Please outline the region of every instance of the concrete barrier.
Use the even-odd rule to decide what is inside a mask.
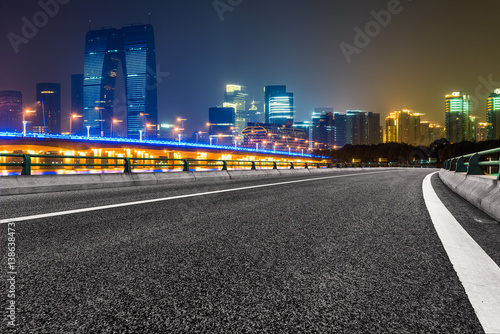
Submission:
[[[440,179],[453,191],[492,217],[498,222],[500,222],[500,186],[495,176],[490,176],[466,175],[466,173],[457,173],[443,169],[441,169],[439,173]]]

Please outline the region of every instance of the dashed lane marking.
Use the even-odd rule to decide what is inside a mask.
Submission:
[[[431,181],[433,173],[426,176],[422,185],[424,200],[438,235],[459,278],[462,283],[470,301],[483,328],[486,333],[500,333],[500,268],[473,239],[446,208],[437,195],[432,186]]]

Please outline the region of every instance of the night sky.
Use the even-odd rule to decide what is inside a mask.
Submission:
[[[424,119],[444,125],[444,94],[460,90],[471,95],[478,106],[473,113],[485,120],[485,97],[492,88],[500,87],[499,54],[500,0],[402,0],[386,26],[371,32],[370,42],[352,55],[349,64],[340,47],[342,42],[355,46],[355,26],[364,31],[367,23],[375,20],[371,12],[385,10],[399,1],[392,0],[220,0],[220,2],[238,4],[220,18],[211,0],[71,0],[59,8],[59,12],[25,44],[20,44],[17,55],[7,36],[11,32],[20,35],[24,16],[33,23],[33,15],[42,10],[37,1],[26,0],[10,1],[0,0],[0,90],[21,90],[26,108],[35,103],[35,85],[39,82],[60,82],[62,86],[63,117],[70,113],[70,74],[83,73],[85,35],[91,19],[93,28],[113,26],[117,28],[134,23],[147,23],[149,12],[155,33],[159,83],[158,88],[158,109],[160,122],[171,122],[180,116],[188,119],[186,125],[188,132],[203,127],[208,118],[208,108],[222,104],[225,84],[234,83],[246,86],[250,99],[263,101],[263,86],[268,85],[287,85],[287,89],[295,94],[296,121],[308,120],[315,107],[334,107],[337,112],[358,109],[380,113],[383,120],[391,111],[406,108],[427,114]],[[123,92],[123,81],[117,80],[117,96]],[[67,117],[63,122],[63,129],[70,127]]]

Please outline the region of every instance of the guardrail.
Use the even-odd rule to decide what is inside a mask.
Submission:
[[[498,181],[500,178],[500,173],[497,171],[500,166],[500,148],[493,149],[464,155],[446,160],[443,164],[443,168],[450,171],[454,171],[458,173],[464,172],[468,175],[496,175]],[[490,160],[487,161],[481,160],[489,156]],[[496,174],[492,169],[493,166],[496,171]],[[489,167],[487,173],[485,167]],[[496,160],[492,160],[495,156]]]
[[[158,169],[178,169],[184,171],[189,171],[193,168],[208,169],[216,168],[221,170],[236,169],[249,169],[253,170],[266,168],[269,169],[287,168],[285,169],[306,168],[360,168],[397,167],[429,168],[426,166],[421,166],[409,165],[398,163],[343,163],[313,162],[275,161],[222,160],[208,159],[184,159],[162,158],[118,157],[88,156],[37,154],[0,153],[0,158],[13,158],[8,162],[0,162],[0,167],[19,167],[21,170],[21,175],[31,175],[34,167],[42,169],[60,169],[64,167],[87,168],[99,169],[104,168],[115,168],[120,170],[124,173],[131,173],[133,169],[143,169],[146,167],[154,167]],[[54,160],[50,162],[37,162],[32,160],[40,158]],[[63,159],[69,159],[74,162],[64,162]]]
[[[323,167],[330,168],[333,166],[329,163],[294,162],[288,161],[263,161],[229,160],[197,159],[144,158],[134,157],[113,157],[91,156],[57,155],[14,154],[4,153],[0,153],[0,157],[11,158],[19,161],[0,162],[0,166],[7,167],[21,167],[21,175],[32,175],[32,167],[37,167],[53,169],[64,167],[72,167],[83,168],[87,167],[96,168],[102,168],[111,167],[120,168],[125,173],[131,173],[133,169],[137,168],[154,167],[163,169],[167,168],[172,169],[178,168],[188,172],[192,167],[210,168],[219,168],[222,170],[228,170],[228,168],[242,168],[254,170],[258,168],[268,168],[277,169],[281,167],[292,169],[296,167],[301,167],[305,168],[314,167],[319,168]],[[49,162],[32,162],[38,158],[42,158],[55,160],[70,159],[75,160],[71,163],[55,161]],[[100,162],[104,159],[105,163],[96,163],[96,160]]]

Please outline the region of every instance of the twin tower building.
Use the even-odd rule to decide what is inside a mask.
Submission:
[[[157,90],[155,45],[153,28],[150,24],[126,26],[121,29],[107,28],[89,31],[86,36],[83,83],[83,126],[91,135],[100,136],[111,136],[113,127],[116,79],[120,64],[124,79],[126,101],[120,101],[126,103],[127,138],[138,138],[142,136],[153,139],[157,137]]]

